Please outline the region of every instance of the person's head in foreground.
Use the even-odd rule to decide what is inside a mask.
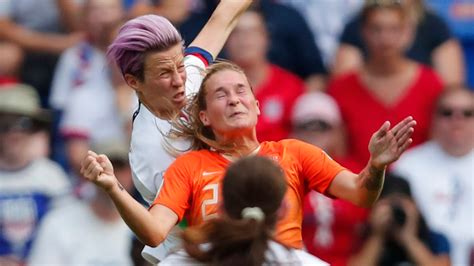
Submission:
[[[108,57],[117,64],[127,84],[136,91],[138,97],[143,104],[153,112],[165,116],[169,116],[184,106],[186,102],[185,93],[185,86],[186,74],[184,66],[183,40],[181,36],[174,26],[165,18],[157,15],[145,15],[133,19],[127,22],[123,25],[113,43],[109,46],[108,53]]]
[[[264,261],[264,255],[268,245],[268,241],[272,238],[273,230],[278,219],[280,206],[287,189],[286,181],[282,169],[270,159],[256,156],[257,157],[247,157],[236,162],[228,168],[223,180],[223,201],[221,206],[223,215],[206,223],[201,227],[187,229],[183,235],[185,249],[190,256],[202,262],[210,262],[220,265],[261,265]],[[210,243],[210,249],[202,250],[200,245],[204,243]]]

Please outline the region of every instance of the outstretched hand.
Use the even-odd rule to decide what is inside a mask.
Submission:
[[[103,155],[104,154],[99,155],[92,151],[88,151],[88,153],[81,163],[81,167],[80,172],[85,178],[107,191],[117,184],[117,180],[114,174],[112,163],[110,161],[107,156]]]
[[[412,136],[416,122],[410,115],[391,129],[390,128],[390,122],[386,121],[377,132],[373,134],[369,143],[369,149],[371,156],[371,162],[373,166],[380,169],[385,167],[398,159],[403,152],[407,149],[412,142],[411,136]]]

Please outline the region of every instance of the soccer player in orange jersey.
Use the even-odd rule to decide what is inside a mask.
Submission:
[[[258,142],[255,129],[257,118],[260,112],[257,101],[244,73],[238,66],[229,62],[220,62],[209,67],[200,89],[190,107],[187,124],[177,128],[181,135],[188,135],[193,138],[195,151],[187,153],[178,158],[166,171],[161,191],[148,211],[137,202],[123,189],[114,176],[112,166],[106,156],[90,152],[83,162],[81,170],[84,176],[106,190],[115,203],[124,220],[140,239],[148,245],[155,246],[162,242],[171,228],[186,216],[190,225],[197,225],[218,213],[220,200],[220,184],[225,170],[232,161],[240,157],[254,155],[267,156],[278,162],[284,170],[288,186],[284,205],[286,210],[276,229],[276,239],[287,246],[298,248],[302,248],[301,230],[302,214],[302,201],[305,193],[311,189],[330,196],[347,200],[359,206],[369,206],[376,201],[383,185],[385,169],[388,165],[396,160],[412,141],[411,137],[416,123],[412,117],[408,117],[392,128],[387,120],[373,136],[369,144],[371,156],[367,166],[358,174],[353,173],[338,164],[317,147],[295,140],[283,140],[276,142]]]

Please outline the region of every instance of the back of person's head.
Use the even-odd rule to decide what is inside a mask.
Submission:
[[[130,74],[142,81],[144,80],[144,66],[145,58],[148,52],[159,52],[164,51],[182,42],[182,37],[174,26],[166,18],[155,15],[144,15],[130,20],[123,25],[113,43],[109,46],[107,54],[110,59],[118,65],[121,71],[122,75]]]
[[[223,201],[222,206],[223,216],[209,221],[199,228],[190,228],[183,233],[184,246],[189,255],[202,262],[206,262],[217,265],[261,265],[265,260],[265,253],[268,247],[268,241],[272,238],[273,230],[278,219],[279,209],[287,189],[287,185],[283,170],[274,162],[268,158],[256,156],[241,159],[232,164],[228,169],[223,180]],[[201,244],[210,243],[209,249],[203,250]]]

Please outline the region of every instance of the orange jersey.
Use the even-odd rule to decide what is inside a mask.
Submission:
[[[312,145],[296,140],[284,140],[276,142],[263,142],[257,155],[269,157],[278,162],[284,171],[287,180],[288,190],[285,196],[286,211],[285,216],[278,223],[276,229],[276,239],[282,243],[291,247],[298,248],[303,248],[301,230],[303,215],[303,200],[306,193],[310,190],[315,190],[321,193],[325,194],[334,177],[344,168],[333,160],[322,150]],[[222,198],[220,188],[222,179],[230,161],[221,156],[218,152],[207,150],[201,150],[188,153],[176,159],[166,172],[164,176],[164,182],[161,190],[153,205],[160,204],[169,208],[177,214],[180,220],[186,217],[190,225],[200,224],[205,220],[217,215]]]

